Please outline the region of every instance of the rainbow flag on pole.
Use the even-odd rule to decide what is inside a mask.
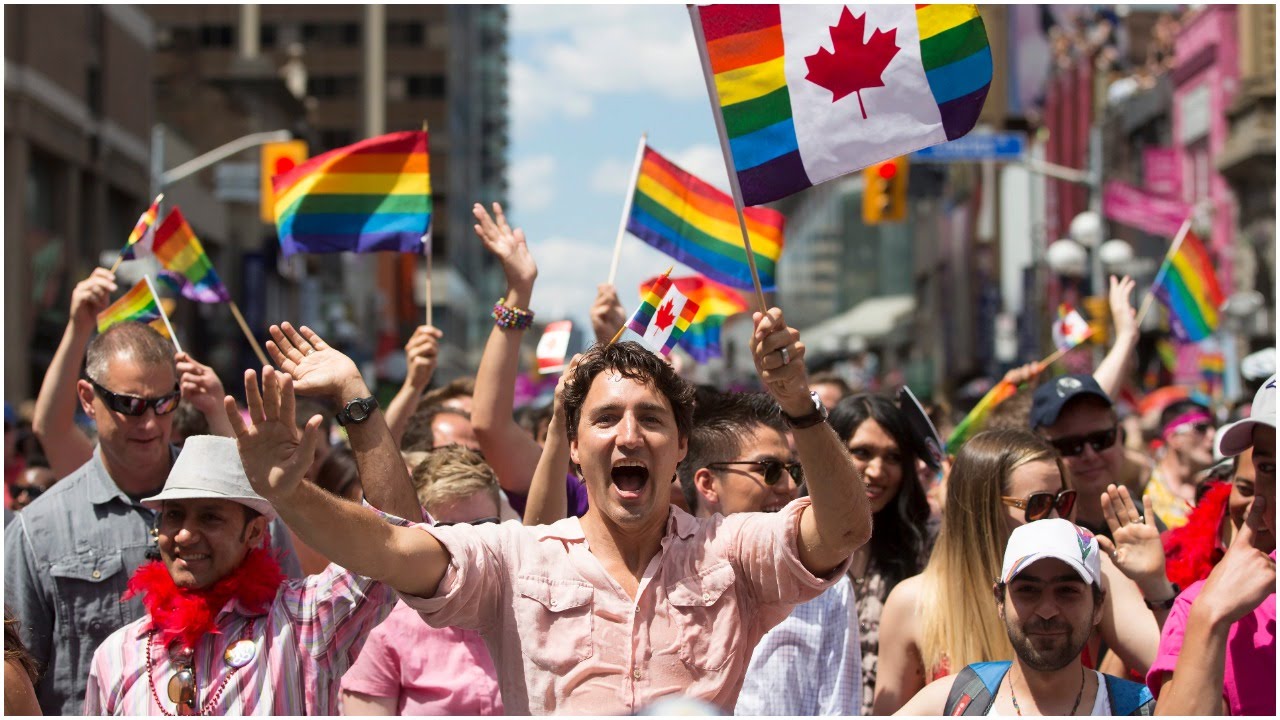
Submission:
[[[230,302],[230,294],[219,278],[201,244],[179,209],[175,206],[156,230],[149,250],[159,261],[165,269],[160,276],[164,282],[190,300],[205,303]]]
[[[160,320],[163,316],[163,310],[149,283],[144,279],[136,283],[127,293],[97,315],[97,327],[99,333],[104,332],[113,325],[130,321],[148,323]],[[156,328],[168,337],[169,333],[161,326]]]
[[[406,131],[379,136],[319,155],[285,174],[272,178],[276,199],[274,209],[280,243],[285,256],[300,252],[314,253],[391,251],[421,253],[431,225],[432,205],[427,131]]]
[[[947,441],[946,449],[949,454],[954,455],[958,453],[961,446],[970,438],[983,430],[989,418],[990,413],[996,406],[1014,396],[1019,389],[1013,383],[1002,380],[994,386],[957,425]]]
[[[975,5],[783,5],[690,5],[690,13],[721,135],[746,206],[769,202],[870,165],[964,136],[974,127],[984,103],[993,75],[993,62],[984,24]]]
[[[688,298],[672,285],[671,279],[667,276],[661,276],[643,293],[641,304],[620,334],[619,340],[639,342],[656,354],[667,355],[684,334],[697,314],[699,307],[697,303]]]
[[[1218,309],[1225,299],[1206,249],[1194,232],[1188,230],[1176,251],[1166,259],[1153,289],[1156,296],[1170,310],[1170,325],[1175,336],[1182,342],[1198,342],[1216,332],[1219,319]]]
[[[747,311],[748,306],[736,290],[699,275],[670,279],[669,283],[697,305],[698,309],[682,339],[682,346],[698,363],[705,363],[708,359],[721,356],[720,335],[722,325],[731,316]],[[650,288],[660,281],[660,276],[641,283],[641,295],[646,296]]]
[[[650,148],[645,148],[640,171],[638,175],[627,230],[637,237],[680,262],[721,283],[735,287],[749,289],[754,288],[733,200],[730,196],[677,166]],[[746,208],[744,214],[762,288],[771,291],[775,285],[776,265],[783,248],[784,215],[774,210],[765,208]]]
[[[136,247],[141,240],[145,248],[150,246],[144,239],[152,228],[158,216],[160,203],[164,197],[162,193],[155,198],[150,206],[142,213],[130,234],[121,253],[121,259],[127,260],[135,257]]]

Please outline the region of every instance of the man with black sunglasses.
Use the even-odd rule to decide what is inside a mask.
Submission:
[[[1196,475],[1214,464],[1213,447],[1216,425],[1208,408],[1192,400],[1178,400],[1161,411],[1160,424],[1162,444],[1145,495],[1151,498],[1155,513],[1162,524],[1171,529],[1184,526],[1196,502]]]

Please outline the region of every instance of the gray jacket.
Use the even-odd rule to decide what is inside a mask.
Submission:
[[[20,620],[22,638],[42,671],[35,692],[44,715],[79,715],[82,711],[90,663],[95,649],[109,634],[146,614],[139,598],[122,603],[121,598],[134,571],[149,560],[147,550],[155,544],[150,532],[156,515],[124,494],[107,473],[97,448],[92,459],[28,506],[6,527],[4,539],[4,594],[6,607]],[[278,519],[271,524],[272,548],[283,551],[280,568],[292,579],[303,576],[286,528]]]

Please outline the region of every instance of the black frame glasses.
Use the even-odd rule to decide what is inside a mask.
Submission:
[[[129,416],[136,417],[144,415],[148,407],[152,408],[157,416],[166,415],[177,409],[181,395],[180,388],[176,383],[172,392],[156,398],[146,398],[112,392],[89,377],[88,381],[107,407],[116,412]]]
[[[475,526],[487,524],[500,524],[500,518],[492,516],[468,521],[458,522],[436,522],[435,527],[445,527],[464,524]]]
[[[1057,509],[1059,517],[1066,518],[1074,507],[1077,497],[1077,490],[1063,490],[1055,494],[1050,492],[1034,492],[1025,499],[1009,497],[1002,497],[1002,501],[1005,505],[1024,510],[1024,518],[1027,523],[1046,518],[1053,509]]]
[[[1087,443],[1095,453],[1100,453],[1114,446],[1117,441],[1119,430],[1117,425],[1109,429],[1078,436],[1067,436],[1055,439],[1049,439],[1048,443],[1063,457],[1073,457],[1082,454]]]
[[[723,466],[744,465],[751,465],[763,469],[762,474],[764,482],[769,486],[774,486],[781,480],[782,472],[784,468],[788,471],[796,486],[801,486],[804,481],[803,469],[800,463],[786,463],[776,460],[741,460],[710,463],[705,467],[714,468]]]

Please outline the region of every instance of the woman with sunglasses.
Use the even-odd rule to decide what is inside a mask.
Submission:
[[[855,465],[865,482],[872,513],[873,530],[871,540],[854,553],[849,574],[854,583],[858,612],[863,676],[862,715],[870,714],[877,673],[880,622],[885,600],[899,582],[920,572],[928,556],[928,546],[936,526],[930,526],[930,509],[923,485],[919,482],[916,467],[919,454],[901,411],[889,398],[870,394],[859,394],[843,398],[830,413],[829,423],[849,449]]]
[[[957,456],[948,479],[946,509],[934,550],[922,574],[900,583],[885,603],[882,624],[896,628],[883,642],[873,709],[875,715],[891,715],[932,680],[976,662],[1002,660],[1014,654],[990,593],[993,579],[999,576],[1007,538],[1017,526],[1046,518],[1063,517],[1073,519],[1076,496],[1058,454],[1044,440],[1027,430],[999,430],[980,433],[968,441]],[[1142,596],[1107,557],[1102,558],[1106,593],[1100,637],[1129,666],[1144,671],[1153,659],[1160,632],[1153,616],[1138,604]],[[1137,556],[1133,543],[1148,551],[1151,538],[1121,533],[1116,546],[1104,545],[1105,550]],[[1086,648],[1086,664],[1094,668],[1100,647],[1097,634]],[[1118,621],[1133,629],[1120,632]]]

